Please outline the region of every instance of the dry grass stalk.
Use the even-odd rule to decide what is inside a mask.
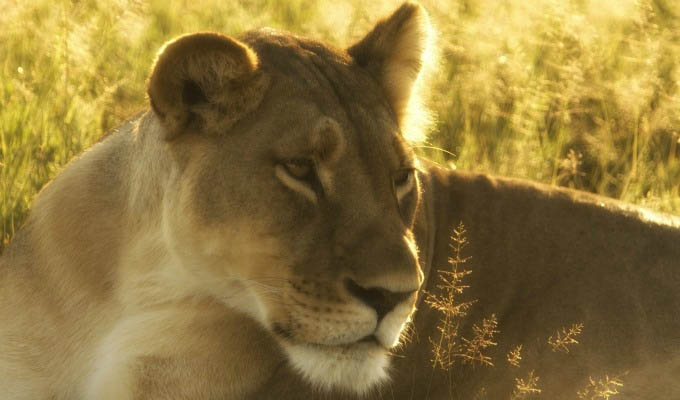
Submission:
[[[567,353],[570,351],[568,346],[579,343],[576,339],[577,336],[581,334],[583,327],[583,323],[573,324],[568,330],[564,328],[552,335],[548,339],[548,343],[551,347],[554,352],[559,351]]]
[[[436,287],[440,290],[438,294],[426,292],[425,302],[431,307],[440,312],[442,316],[437,327],[440,336],[435,339],[429,338],[433,351],[432,365],[447,371],[459,358],[464,363],[474,365],[478,363],[482,365],[493,366],[491,358],[484,354],[484,350],[497,344],[493,341],[493,336],[498,333],[496,315],[484,319],[481,325],[473,325],[473,337],[469,339],[459,337],[459,327],[461,319],[466,316],[470,307],[475,301],[460,302],[458,297],[469,286],[462,284],[463,279],[472,272],[464,269],[463,265],[471,258],[462,256],[462,250],[467,246],[468,242],[465,236],[466,231],[462,221],[453,231],[451,246],[453,251],[453,256],[449,258],[450,271],[439,271],[440,282]]]
[[[519,367],[522,358],[521,355],[522,346],[521,344],[517,346],[507,354],[507,359],[508,363],[512,365],[512,366]]]
[[[605,375],[604,379],[599,379],[596,381],[591,377],[589,377],[589,382],[583,391],[577,392],[579,399],[590,400],[607,400],[611,397],[619,393],[618,389],[623,386],[623,383],[619,377],[609,378],[609,376]]]
[[[541,390],[538,386],[539,377],[534,375],[534,371],[531,371],[528,375],[525,382],[525,380],[517,377],[515,380],[515,387],[511,396],[510,400],[522,400],[540,394]]]
[[[460,302],[457,297],[468,287],[462,283],[464,277],[471,273],[471,271],[463,269],[463,265],[470,259],[462,256],[462,250],[468,243],[465,237],[466,232],[462,221],[453,232],[451,246],[454,254],[449,260],[450,270],[446,271],[439,270],[440,283],[436,286],[441,293],[437,294],[426,291],[425,303],[439,312],[442,316],[437,326],[440,335],[437,339],[429,338],[433,351],[433,357],[432,362],[433,366],[446,370],[455,363],[456,355],[461,353],[461,345],[458,338],[458,332],[460,320],[467,315],[469,309],[473,302]]]
[[[463,343],[463,352],[456,356],[462,359],[464,363],[470,364],[474,366],[477,362],[481,365],[494,366],[490,357],[483,353],[489,347],[497,345],[493,340],[493,336],[498,333],[496,316],[492,314],[489,318],[484,319],[481,326],[477,325],[473,325],[473,338],[469,340],[465,338],[461,339]]]

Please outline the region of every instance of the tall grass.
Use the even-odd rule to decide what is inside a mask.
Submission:
[[[438,31],[439,62],[427,94],[437,119],[428,143],[419,149],[424,155],[460,168],[521,177],[597,192],[664,211],[680,213],[680,68],[680,5],[673,0],[507,0],[423,0]],[[309,0],[266,1],[183,0],[174,2],[127,0],[2,0],[0,19],[0,175],[0,242],[6,243],[22,222],[36,193],[69,160],[121,122],[145,107],[144,82],[154,55],[164,41],[186,31],[215,30],[232,33],[262,26],[270,26],[346,44],[360,36],[377,18],[398,5],[399,1],[376,1],[367,6],[358,0],[315,1]]]
[[[672,0],[573,0],[498,1],[496,0],[456,1],[451,7],[440,6],[432,11],[440,27],[443,67],[432,94],[440,119],[434,143],[453,152],[456,156],[447,158],[462,168],[523,177],[595,192],[669,212],[680,212],[680,68],[680,3]]]

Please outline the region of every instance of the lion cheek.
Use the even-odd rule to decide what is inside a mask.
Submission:
[[[190,218],[174,218],[168,215],[163,226],[163,238],[174,265],[183,271],[183,275],[187,279],[186,286],[194,287],[199,294],[210,294],[231,308],[248,315],[264,326],[269,317],[269,308],[267,301],[271,294],[280,290],[279,285],[287,280],[287,269],[278,265],[282,247],[276,238],[262,234],[257,224],[246,221],[232,221],[230,224],[196,229],[188,222]]]

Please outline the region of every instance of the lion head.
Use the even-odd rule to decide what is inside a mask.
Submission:
[[[148,94],[159,131],[165,140],[171,160],[161,206],[163,238],[170,248],[173,261],[185,272],[186,284],[208,292],[257,321],[276,338],[292,366],[316,386],[362,393],[386,378],[389,350],[396,346],[413,309],[422,278],[412,231],[419,195],[415,158],[403,134],[407,106],[422,65],[427,33],[427,18],[418,5],[405,4],[348,50],[333,49],[322,43],[266,29],[231,38],[214,32],[185,35],[167,44],[160,52],[148,82]]]

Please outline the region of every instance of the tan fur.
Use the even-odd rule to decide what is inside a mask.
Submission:
[[[624,375],[623,399],[674,398],[680,394],[677,382],[680,297],[680,224],[673,217],[653,214],[595,196],[518,181],[449,171],[416,160],[400,133],[412,86],[420,70],[426,18],[420,6],[405,4],[347,52],[272,30],[249,32],[238,38],[206,33],[181,37],[163,47],[147,85],[152,110],[134,119],[67,166],[38,196],[29,219],[0,259],[0,384],[3,399],[299,399],[303,398],[508,399],[516,379],[535,369],[546,399],[574,398],[590,377]],[[462,300],[477,300],[460,329],[464,337],[485,317],[495,313],[501,334],[490,354],[496,367],[474,369],[457,363],[447,374],[432,370],[430,337],[435,337],[440,314],[422,304],[421,282],[430,293],[440,293],[437,270],[448,268],[451,231],[461,220],[468,230],[471,275]],[[553,353],[546,345],[547,336],[572,323],[585,324],[581,344],[568,355]],[[524,350],[520,369],[503,365],[506,352],[521,344]],[[393,348],[417,303],[410,342]],[[419,163],[419,180],[394,180]],[[312,161],[316,176],[298,176]]]
[[[411,230],[419,194],[416,181],[409,179],[395,190],[394,177],[404,169],[414,168],[414,156],[400,135],[395,110],[402,106],[382,93],[381,82],[343,51],[335,51],[320,43],[270,31],[255,31],[234,39],[214,32],[181,36],[163,46],[153,67],[147,89],[152,110],[132,120],[71,163],[38,196],[31,215],[0,261],[0,382],[4,399],[147,399],[162,398],[239,399],[255,391],[277,369],[289,364],[314,387],[364,393],[386,378],[390,351],[413,310],[422,277]],[[410,18],[399,14],[382,25],[391,32]],[[421,40],[408,29],[394,36],[397,41]],[[404,82],[418,77],[411,71],[392,75]],[[307,164],[312,176],[296,176]],[[376,60],[392,71],[391,60]]]

